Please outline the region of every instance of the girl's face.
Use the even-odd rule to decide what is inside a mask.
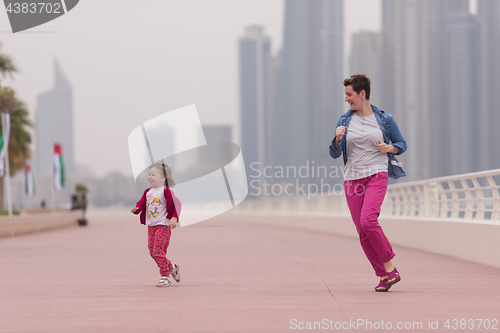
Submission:
[[[149,173],[148,180],[151,186],[155,188],[159,188],[165,185],[165,180],[167,179],[163,176],[163,172],[157,168],[156,167],[152,167],[149,171]]]

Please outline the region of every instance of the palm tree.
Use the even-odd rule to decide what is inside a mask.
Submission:
[[[16,108],[17,100],[15,94],[15,93],[11,88],[5,87],[1,87],[0,85],[0,113],[7,113],[12,114]]]
[[[18,171],[24,169],[25,161],[30,158],[31,154],[30,145],[31,141],[31,137],[30,133],[26,131],[26,127],[34,126],[28,118],[28,111],[24,103],[20,101],[16,98],[15,93],[11,88],[0,86],[0,112],[6,113],[10,113],[10,134],[8,151],[9,159],[10,175],[13,176]],[[17,71],[11,59],[0,52],[0,77],[11,76],[13,72]],[[4,178],[0,178],[0,210],[3,210],[3,182]]]
[[[85,211],[87,204],[87,200],[86,195],[87,195],[89,191],[87,187],[83,184],[80,183],[75,185],[75,191],[77,200],[76,203],[77,208],[83,209]]]
[[[83,226],[87,225],[87,221],[85,218],[85,214],[87,206],[87,199],[86,195],[89,191],[87,187],[83,184],[80,183],[75,185],[76,199],[76,208],[82,209],[82,216],[78,221],[79,225]]]
[[[7,55],[3,54],[0,52],[0,76],[4,77],[8,75],[12,77],[12,73],[17,71],[17,70],[12,61]],[[1,52],[1,43],[0,45],[0,50]]]
[[[30,147],[31,141],[31,135],[25,128],[34,126],[28,117],[29,113],[24,103],[17,100],[15,109],[11,116],[10,122],[11,128],[10,126],[9,150],[8,149],[9,157],[10,176],[13,176],[18,170],[24,170],[26,161],[31,157],[31,151]]]
[[[75,185],[75,191],[77,194],[80,193],[87,194],[89,191],[87,187],[83,184],[80,183]]]
[[[10,113],[10,134],[8,151],[9,157],[9,162],[10,176],[14,176],[17,171],[24,169],[26,160],[28,160],[31,156],[31,148],[30,150],[31,137],[30,133],[26,131],[26,127],[33,127],[33,125],[28,118],[28,112],[24,103],[17,100],[12,89],[4,87],[0,89],[0,111],[3,112]],[[4,178],[0,177],[0,210],[4,210],[3,203],[3,194]],[[0,122],[0,129],[1,127],[1,120]]]

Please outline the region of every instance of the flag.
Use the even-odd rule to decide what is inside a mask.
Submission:
[[[54,180],[54,188],[59,191],[60,190],[64,187],[65,179],[64,165],[63,160],[62,153],[62,149],[60,144],[55,143],[54,146],[54,154],[53,158],[54,166],[54,174],[53,172]]]
[[[29,164],[27,163],[26,162],[25,169],[25,173],[26,193],[29,197],[33,197],[34,196],[36,192],[34,178],[33,173]]]
[[[10,114],[6,113],[5,114],[5,124],[4,129],[5,127],[5,134],[2,130],[2,133],[0,137],[0,177],[4,177],[6,172],[6,166],[5,161],[7,156],[9,136],[10,136]]]

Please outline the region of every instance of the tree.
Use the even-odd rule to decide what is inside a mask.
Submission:
[[[10,175],[12,176],[18,171],[24,169],[25,163],[31,156],[30,144],[31,142],[31,134],[25,130],[28,127],[34,126],[28,118],[28,111],[24,103],[20,101],[16,98],[15,93],[11,88],[0,86],[0,112],[10,113],[10,134],[8,151],[9,159]],[[17,71],[11,59],[0,52],[0,78],[8,75],[12,76],[13,72]],[[0,210],[3,210],[3,194],[4,178],[0,178]],[[0,126],[1,129],[1,121]]]
[[[83,184],[80,183],[75,185],[75,192],[77,193],[81,193],[85,194],[89,192],[88,188]]]
[[[16,100],[14,110],[10,115],[10,133],[8,150],[9,162],[10,176],[14,176],[17,171],[24,170],[25,163],[31,156],[31,148],[30,150],[31,137],[30,133],[26,131],[26,127],[33,127],[33,125],[28,118],[28,112],[24,104],[20,101]],[[6,104],[11,104],[10,100],[6,102],[5,95],[9,96],[9,93],[5,94],[3,93],[10,88],[0,88],[0,109],[1,111]],[[0,211],[4,209],[3,205],[4,193],[4,177],[0,177]],[[0,122],[0,129],[1,127],[1,120]]]
[[[17,102],[14,91],[10,88],[6,87],[1,87],[0,85],[0,113],[7,113],[11,114],[15,111],[17,103]]]
[[[31,141],[31,135],[25,128],[34,126],[28,117],[29,113],[24,103],[20,101],[16,101],[16,106],[11,116],[10,122],[11,127],[10,127],[9,150],[8,149],[9,157],[10,176],[13,176],[18,170],[24,170],[26,161],[31,157],[31,151],[30,147]]]
[[[0,52],[0,77],[4,77],[8,75],[12,77],[12,73],[16,72],[17,70],[12,61],[7,55],[3,54]],[[0,50],[1,52],[1,43],[0,45]]]
[[[75,185],[76,199],[76,208],[80,208],[85,210],[87,205],[87,200],[86,196],[89,191],[87,187],[83,184],[80,183]]]
[[[82,216],[78,221],[79,225],[83,226],[87,224],[87,220],[85,218],[85,214],[87,206],[87,199],[86,195],[89,191],[87,187],[83,184],[80,183],[75,185],[75,193],[76,191],[75,200],[75,208],[78,209],[82,209]]]

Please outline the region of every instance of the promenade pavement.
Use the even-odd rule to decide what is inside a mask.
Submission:
[[[395,263],[403,279],[387,293],[375,293],[374,288],[378,282],[356,239],[302,230],[237,222],[233,215],[225,215],[190,226],[173,230],[168,257],[180,264],[182,281],[167,288],[157,288],[158,270],[147,249],[146,227],[140,225],[137,216],[121,214],[93,214],[89,219],[89,225],[0,240],[0,332],[274,332],[321,331],[490,332],[500,331],[500,270],[453,258],[395,246]],[[448,319],[449,328],[444,327]]]

